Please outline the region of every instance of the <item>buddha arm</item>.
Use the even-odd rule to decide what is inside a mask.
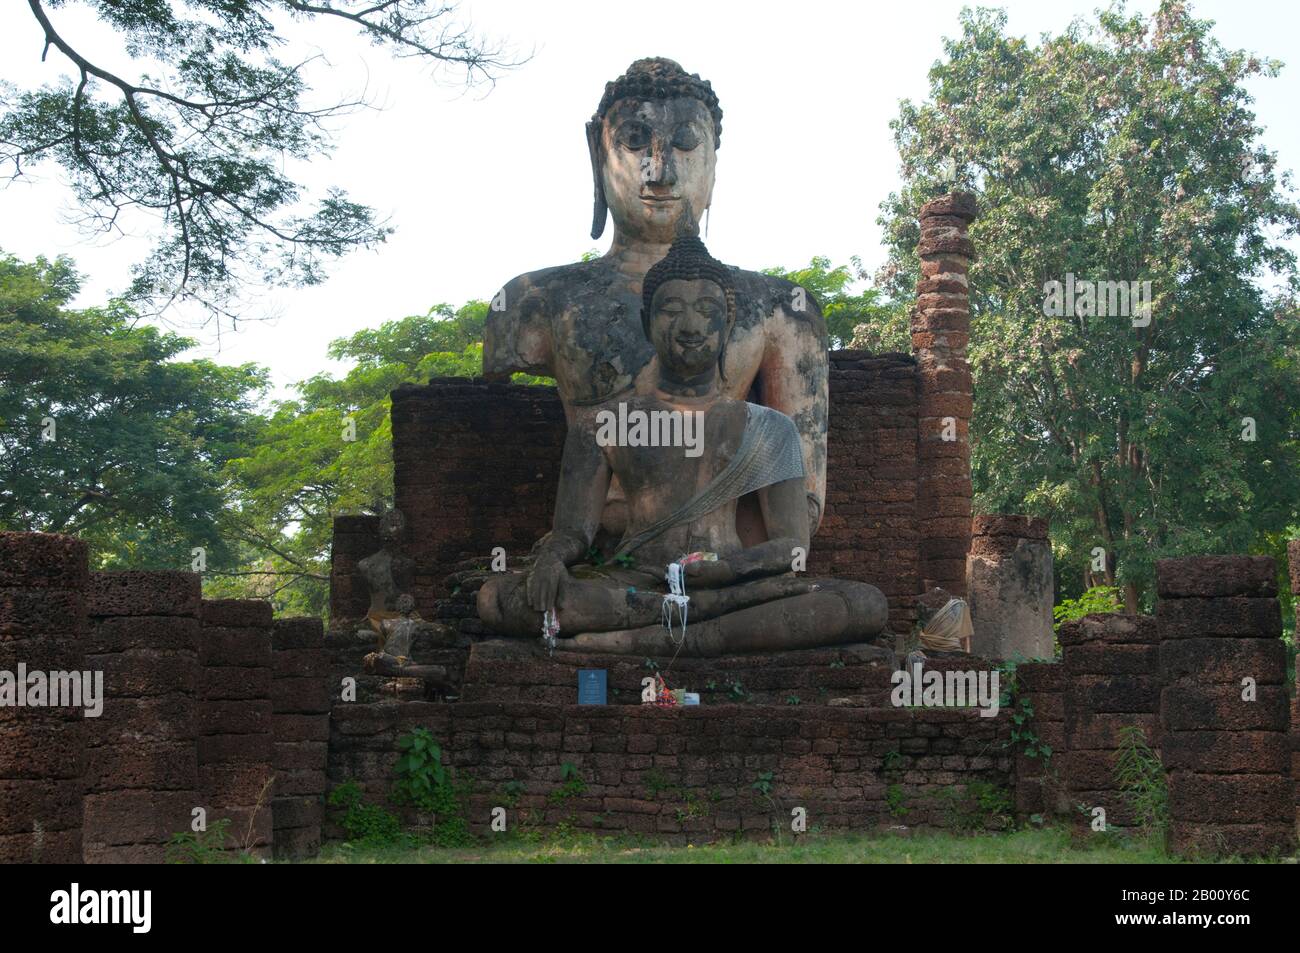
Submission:
[[[828,415],[828,369],[826,325],[819,306],[810,293],[798,294],[802,289],[781,281],[782,290],[765,325],[764,350],[760,368],[760,401],[766,406],[779,410],[793,419],[800,434],[805,466],[808,531],[812,534],[819,525],[824,505],[826,481],[826,430]],[[778,535],[769,528],[769,538]]]
[[[688,581],[694,579],[697,584],[707,587],[728,585],[750,579],[789,572],[797,555],[796,549],[801,548],[806,556],[809,545],[809,531],[806,507],[806,483],[797,477],[759,490],[760,505],[771,539],[731,554],[715,563],[699,562],[688,567]]]
[[[543,613],[555,608],[567,575],[565,567],[579,561],[585,554],[596,532],[610,483],[610,467],[591,430],[581,418],[571,423],[565,442],[552,532],[539,549],[533,568],[529,574],[526,589],[529,607]]]
[[[585,557],[598,529],[611,479],[611,470],[603,451],[596,441],[594,431],[582,420],[575,420],[568,430],[563,451],[555,514],[551,536],[539,553],[539,560],[543,555],[557,560],[566,566],[579,562]]]
[[[499,291],[490,304],[485,326],[483,354],[483,371],[486,378],[494,380],[508,378],[511,373],[519,372],[550,376],[554,376],[552,341],[541,291],[535,287],[529,275],[523,275],[511,280]]]

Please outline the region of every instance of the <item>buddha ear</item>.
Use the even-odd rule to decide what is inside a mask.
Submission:
[[[727,379],[725,369],[725,360],[727,345],[736,323],[737,313],[737,306],[734,290],[728,287],[723,287],[727,310],[727,318],[721,339],[718,360],[719,374],[724,383]]]
[[[602,142],[603,118],[594,118],[585,125],[594,184],[594,200],[591,239],[599,239],[603,233],[608,213],[607,201],[603,186],[603,153]]]

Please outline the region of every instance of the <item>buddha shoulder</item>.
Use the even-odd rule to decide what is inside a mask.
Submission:
[[[733,273],[737,298],[738,322],[747,326],[774,319],[795,321],[812,325],[813,329],[825,334],[825,323],[819,303],[812,292],[785,278],[736,268]]]
[[[591,292],[594,286],[605,287],[613,272],[612,267],[601,258],[591,260],[552,266],[520,274],[506,283],[495,298],[489,317],[493,314],[529,314],[536,309],[548,310],[567,307],[573,299]]]
[[[608,297],[609,282],[603,275],[608,269],[595,260],[549,267],[521,274],[507,282],[492,298],[486,319],[484,349],[484,374],[492,378],[516,371],[551,375],[553,356],[558,342],[553,341],[553,323],[558,316],[570,312],[591,310],[591,306]]]

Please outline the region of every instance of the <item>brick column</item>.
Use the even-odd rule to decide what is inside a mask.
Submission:
[[[86,543],[68,536],[0,532],[0,670],[12,676],[15,696],[0,708],[0,863],[81,863],[83,842],[82,799],[84,784],[86,719],[81,708],[15,706],[20,664],[29,672],[80,672],[86,668],[83,641],[86,633],[85,590],[88,575]]]
[[[102,717],[91,720],[85,806],[85,860],[90,863],[162,863],[170,836],[191,830],[193,808],[199,806],[195,736],[200,588],[199,575],[177,571],[92,572],[87,596],[91,627],[87,647],[87,664],[104,672],[106,700]]]
[[[921,543],[921,592],[938,586],[957,596],[966,594],[965,558],[969,549],[972,488],[970,472],[969,424],[972,413],[972,378],[967,356],[970,322],[967,274],[975,251],[966,230],[977,214],[974,196],[956,192],[933,200],[921,208],[919,253],[921,274],[911,321],[913,351],[918,363],[920,484],[917,505]]]
[[[1287,734],[1289,718],[1285,685],[1286,651],[1280,639],[1281,621],[1275,562],[1270,557],[1210,556],[1156,561],[1160,649],[1162,757],[1168,776],[1171,821],[1170,848],[1175,853],[1265,854],[1273,850],[1288,852],[1295,849],[1295,809],[1290,777],[1290,756]],[[1243,685],[1243,679],[1253,679],[1253,690]]]
[[[199,713],[198,767],[201,804],[206,807],[208,828],[220,819],[230,819],[227,846],[264,857],[270,853],[273,831],[270,787],[273,751],[271,685],[272,651],[272,606],[262,600],[203,600],[199,658],[202,669],[202,702]]]
[[[1159,750],[1159,681],[1156,676],[1159,652],[1157,625],[1150,615],[1096,614],[1062,624],[1058,634],[1063,654],[1066,750],[1060,760],[1061,774],[1071,808],[1076,832],[1085,836],[1092,832],[1092,809],[1105,808],[1106,829],[1133,827],[1140,821],[1115,778],[1116,757],[1125,727],[1140,727],[1150,749]]]
[[[313,617],[276,619],[272,630],[273,674],[271,686],[274,751],[273,765],[276,777],[272,806],[275,857],[297,859],[317,853],[320,847],[323,800],[326,789],[327,750],[332,690],[321,619]]]

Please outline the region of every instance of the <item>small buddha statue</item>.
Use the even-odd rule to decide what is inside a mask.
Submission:
[[[379,528],[381,547],[377,552],[358,561],[355,571],[368,588],[370,599],[366,617],[367,627],[357,630],[357,638],[362,641],[374,641],[379,649],[383,649],[385,641],[395,624],[404,618],[419,621],[419,616],[412,611],[405,615],[398,610],[399,580],[405,581],[410,575],[411,561],[400,553],[398,546],[405,531],[405,519],[401,511],[393,509],[382,515]]]

